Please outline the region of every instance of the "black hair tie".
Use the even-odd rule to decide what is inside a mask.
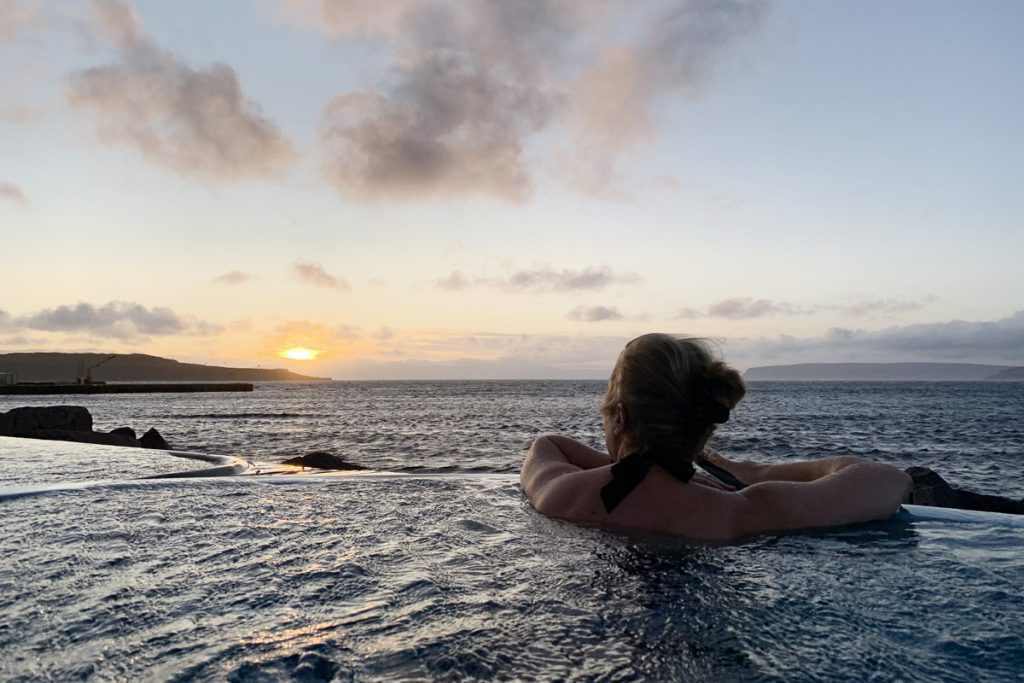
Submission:
[[[722,424],[728,421],[730,417],[730,409],[717,401],[712,401],[708,414],[711,423],[716,424]]]

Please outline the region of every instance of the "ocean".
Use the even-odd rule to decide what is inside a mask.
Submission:
[[[603,436],[597,407],[605,383],[581,381],[259,383],[253,393],[1,397],[0,411],[23,405],[75,404],[90,408],[97,430],[156,427],[175,449],[231,455],[264,465],[320,449],[364,467],[411,475],[403,477],[244,477],[133,482],[136,477],[198,466],[157,452],[7,440],[0,447],[0,678],[7,680],[65,679],[360,680],[404,679],[753,680],[1018,680],[1024,668],[1024,544],[1020,530],[980,524],[882,522],[808,533],[764,535],[738,545],[718,547],[583,528],[537,515],[524,501],[516,474],[529,443],[540,433],[563,433],[600,447]],[[730,457],[771,462],[850,454],[904,467],[925,464],[963,488],[1024,498],[1024,382],[789,383],[756,381],[713,443]],[[99,480],[103,483],[8,497],[5,490]]]

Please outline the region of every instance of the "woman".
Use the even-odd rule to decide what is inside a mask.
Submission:
[[[630,341],[617,359],[602,406],[607,454],[562,436],[542,436],[534,442],[522,466],[521,480],[528,499],[540,513],[569,520],[673,534],[696,539],[727,541],[760,532],[829,526],[883,519],[893,515],[912,490],[912,478],[895,467],[848,457],[773,465],[733,462],[704,447],[717,425],[725,422],[746,391],[738,372],[715,359],[703,342],[650,333]],[[694,470],[695,462],[718,474],[721,480]]]

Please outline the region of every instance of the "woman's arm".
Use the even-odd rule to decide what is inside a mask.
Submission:
[[[707,461],[731,474],[747,485],[771,481],[810,482],[835,473],[854,464],[867,462],[855,457],[845,456],[808,461],[801,461],[770,465],[747,461],[738,461],[730,460],[714,449],[706,448],[703,454]]]
[[[520,476],[521,482],[528,499],[536,505],[535,497],[547,486],[549,482],[561,475],[579,471],[583,469],[567,460],[564,453],[556,444],[551,436],[541,436],[533,442],[521,468]]]
[[[605,466],[611,464],[610,458],[607,453],[592,448],[578,441],[559,435],[548,435],[547,437],[563,454],[568,462],[584,470]]]
[[[843,466],[812,481],[767,481],[750,486],[737,494],[741,502],[733,520],[733,532],[736,537],[767,531],[780,531],[814,527],[822,527],[884,519],[895,513],[912,488],[912,480],[907,474],[892,466],[876,463],[857,461]]]
[[[610,463],[608,456],[571,439],[555,435],[541,436],[534,441],[524,461],[520,475],[522,485],[527,498],[538,511],[553,516],[566,516],[579,499],[582,488],[574,481],[576,477],[586,477],[591,474],[585,470],[592,470]]]

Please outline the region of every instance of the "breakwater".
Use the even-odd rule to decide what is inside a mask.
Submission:
[[[0,395],[47,395],[70,394],[123,394],[146,393],[188,393],[211,392],[253,392],[253,383],[223,383],[134,383],[112,384],[28,384],[0,385]]]

